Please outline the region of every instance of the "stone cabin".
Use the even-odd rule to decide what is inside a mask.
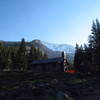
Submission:
[[[64,72],[64,66],[66,62],[68,65],[67,59],[63,59],[66,58],[64,56],[64,52],[62,52],[62,57],[52,58],[41,60],[33,61],[32,64],[32,68],[33,72],[44,72],[42,73],[47,72]]]

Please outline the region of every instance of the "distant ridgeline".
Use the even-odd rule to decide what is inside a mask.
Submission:
[[[64,51],[67,53],[67,58],[69,63],[73,64],[74,56],[75,48],[73,46],[64,44],[61,45],[57,44],[49,43],[38,40],[34,40],[30,42],[25,42],[26,48],[29,52],[31,46],[34,45],[35,48],[39,48],[42,52],[42,53],[46,53],[48,55],[48,59],[49,58],[61,57],[61,52]],[[19,47],[21,42],[20,41],[16,42],[11,42],[7,41],[9,42],[5,41],[1,41],[4,46],[9,47],[7,46],[12,46]]]
[[[44,62],[47,61],[43,59],[46,59],[55,62],[53,59],[57,59],[59,58],[63,59],[65,58],[61,58],[61,52],[59,52],[59,56],[57,51],[54,55],[54,52],[42,44],[38,42],[40,42],[41,41],[29,42],[25,42],[25,41],[23,38],[21,42],[8,42],[0,41],[0,70],[3,71],[15,71],[13,70],[17,71],[15,70],[22,71],[33,70],[32,66],[33,68],[32,62],[36,61],[37,60],[44,60]],[[53,55],[53,56],[54,57],[48,55]],[[49,59],[48,58],[48,56],[50,56],[49,57]],[[56,62],[60,62],[58,61],[56,61]],[[63,63],[62,61],[61,63]]]

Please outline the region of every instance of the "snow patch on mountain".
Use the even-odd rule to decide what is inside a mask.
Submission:
[[[54,51],[63,51],[67,53],[75,53],[75,49],[72,45],[66,44],[57,44],[49,43],[42,41],[41,40],[42,44],[43,44],[47,47]]]

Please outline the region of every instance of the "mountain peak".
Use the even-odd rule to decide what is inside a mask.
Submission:
[[[41,43],[41,40],[37,39],[36,39],[31,42],[40,43]]]
[[[42,41],[41,42],[42,44],[54,51],[65,51],[67,53],[74,53],[75,52],[75,48],[71,45],[67,44],[54,44],[56,43],[52,44],[54,43],[50,43]]]

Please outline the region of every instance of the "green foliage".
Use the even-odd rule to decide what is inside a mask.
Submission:
[[[81,72],[96,72],[96,71],[100,72],[100,60],[99,62],[100,56],[100,24],[97,18],[96,21],[93,21],[91,33],[91,35],[89,35],[88,45],[85,44],[84,47],[84,49],[81,45],[80,48],[77,44],[76,47],[76,48],[74,63],[75,68],[79,70]],[[80,70],[78,69],[83,68]]]
[[[46,53],[45,52],[42,56],[42,59],[47,59],[48,57]]]
[[[88,80],[82,79],[73,79],[75,80],[71,80],[70,83],[73,84],[78,84],[86,82]]]
[[[32,65],[32,63],[31,65],[32,61],[36,60],[47,59],[48,58],[46,54],[43,54],[39,48],[35,48],[34,45],[32,45],[30,51],[28,55],[28,68],[31,69]]]
[[[35,53],[36,49],[34,46],[31,46],[30,51],[28,57],[28,67],[29,65],[28,69],[31,69],[32,66],[31,65],[32,61],[34,61],[36,57],[35,58],[36,54],[35,55],[36,51]]]
[[[91,38],[89,42],[90,45],[92,45],[92,63],[95,67],[96,65],[96,70],[99,71],[100,71],[100,60],[99,62],[100,56],[100,24],[98,19],[95,20],[97,21],[93,21],[92,29]],[[93,42],[90,42],[91,41]]]
[[[22,71],[26,71],[30,69],[31,69],[32,66],[31,65],[32,61],[36,60],[47,59],[47,56],[44,52],[43,54],[39,48],[36,48],[32,45],[30,49],[27,50],[27,48],[26,43],[24,39],[23,38],[20,44],[20,46],[9,46],[7,47],[2,45],[2,42],[0,42],[0,70],[2,71],[4,70],[9,71],[13,70],[11,71],[15,70]]]
[[[18,69],[23,71],[27,70],[27,60],[26,47],[25,41],[26,40],[22,39],[20,46],[17,53],[17,65]]]
[[[83,65],[84,56],[84,52],[82,44],[80,47],[77,43],[76,45],[76,50],[74,60],[74,66],[76,70],[80,71],[84,71],[83,69],[84,63]]]

